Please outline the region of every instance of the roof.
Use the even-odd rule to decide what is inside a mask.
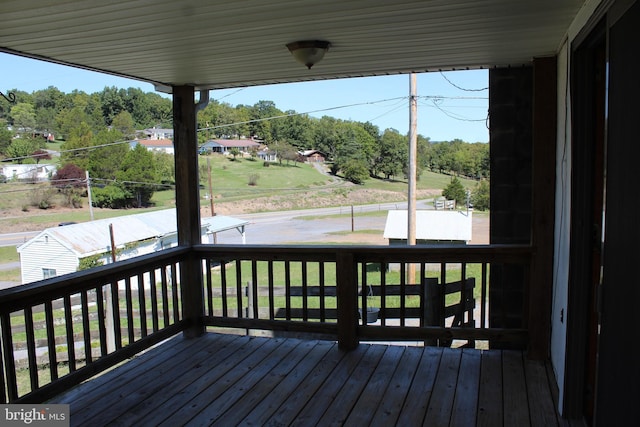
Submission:
[[[131,243],[169,236],[177,233],[175,209],[169,209],[98,220],[56,227],[47,228],[30,240],[18,247],[18,252],[22,252],[34,241],[40,240],[45,236],[56,240],[61,244],[79,256],[83,256],[103,252],[111,247],[111,239],[109,227],[112,224],[115,246],[119,247]],[[224,216],[217,216],[201,219],[202,228],[210,232],[218,232],[239,227],[249,223],[246,221]]]
[[[420,210],[416,212],[416,240],[425,240],[462,241],[469,242],[472,238],[472,212],[450,211]],[[389,210],[384,231],[384,238],[391,239],[407,239],[408,219],[408,214],[407,210]]]
[[[138,143],[146,147],[164,147],[173,148],[173,140],[169,139],[160,139],[156,140],[152,139],[148,139],[146,140],[137,140]]]
[[[77,0],[72,2],[59,0],[0,1],[0,51],[28,56],[146,81],[168,90],[174,85],[192,85],[197,89],[212,89],[349,77],[500,66],[516,66],[530,62],[532,58],[556,54],[572,22],[581,9],[590,10],[592,1],[578,0],[540,0],[536,1],[492,0],[403,0],[399,1],[379,0],[346,1],[342,0],[244,0],[220,0],[213,2],[162,0]],[[332,43],[325,58],[310,70],[295,61],[286,47],[288,43],[303,40],[324,40]]]

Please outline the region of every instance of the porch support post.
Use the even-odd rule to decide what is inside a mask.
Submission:
[[[339,251],[337,255],[336,265],[337,309],[338,343],[339,348],[343,350],[353,350],[358,346],[359,342],[357,334],[358,321],[356,279],[356,265],[352,253]]]
[[[557,108],[557,60],[555,56],[534,59],[533,76],[533,114],[532,189],[532,240],[533,251],[530,274],[528,318],[529,340],[528,357],[532,359],[545,359],[549,357],[550,347],[550,334],[553,276],[554,244],[554,229],[556,170]]]
[[[174,134],[175,168],[175,190],[178,245],[182,247],[189,247],[201,243],[199,197],[199,184],[197,154],[196,115],[196,106],[194,98],[194,88],[190,86],[173,86],[173,112]],[[182,299],[183,317],[191,322],[191,327],[184,332],[184,336],[189,338],[198,336],[204,333],[204,326],[202,320],[204,313],[203,287],[200,261],[197,257],[189,256],[182,264],[180,270],[180,281],[182,293]]]

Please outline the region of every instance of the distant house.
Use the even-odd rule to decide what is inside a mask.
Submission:
[[[41,181],[48,181],[56,173],[57,169],[56,165],[46,164],[9,164],[0,166],[0,175],[4,175],[5,179],[10,180],[15,180],[32,182]]]
[[[173,140],[174,136],[173,135],[173,129],[169,129],[157,128],[149,128],[144,130],[143,132],[148,139],[152,139],[159,140],[166,139]]]
[[[167,209],[139,214],[48,228],[17,248],[20,258],[22,277],[22,284],[71,273],[77,271],[81,260],[88,257],[95,257],[102,264],[111,263],[111,228],[113,235],[118,261],[177,246],[177,230],[175,209]],[[244,228],[248,221],[225,216],[219,215],[202,219],[201,226],[202,243],[211,243],[215,234],[223,231],[236,229],[244,236]]]
[[[174,147],[172,139],[147,139],[145,140],[135,140],[132,144],[132,148],[139,144],[146,148],[150,151],[164,152],[173,155],[174,153]]]
[[[269,150],[269,148],[265,146],[261,146],[257,152],[257,154],[258,158],[264,161],[269,162],[276,162],[278,159],[277,152],[274,150]]]
[[[251,139],[219,139],[217,140],[209,140],[200,146],[200,154],[213,153],[218,153],[226,155],[230,155],[230,150],[233,148],[237,148],[242,154],[249,154],[253,149],[258,150],[261,144]]]
[[[303,151],[299,151],[299,155],[303,158],[305,162],[313,163],[320,162],[324,162],[325,158],[324,154],[317,150],[305,150]]]
[[[458,244],[467,244],[472,238],[472,212],[450,211],[421,210],[416,212],[416,244],[433,244],[437,243]],[[389,210],[383,236],[388,239],[390,245],[398,245],[407,243],[408,233],[408,214],[407,210]]]

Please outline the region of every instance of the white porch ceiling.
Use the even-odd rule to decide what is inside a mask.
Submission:
[[[517,66],[530,62],[532,58],[556,54],[571,23],[585,0],[288,0],[65,0],[3,0],[0,4],[0,51],[19,54],[137,79],[165,86],[189,84],[199,89],[210,89],[348,77],[501,66]],[[310,39],[326,40],[333,44],[324,59],[310,70],[295,61],[285,46],[289,42]]]

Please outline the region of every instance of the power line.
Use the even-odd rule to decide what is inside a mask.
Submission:
[[[457,85],[447,78],[445,74],[441,71],[440,70],[440,75],[451,85],[456,88],[463,91],[473,92],[477,92],[484,91],[489,89],[488,87],[477,89],[470,89],[461,87]]]

